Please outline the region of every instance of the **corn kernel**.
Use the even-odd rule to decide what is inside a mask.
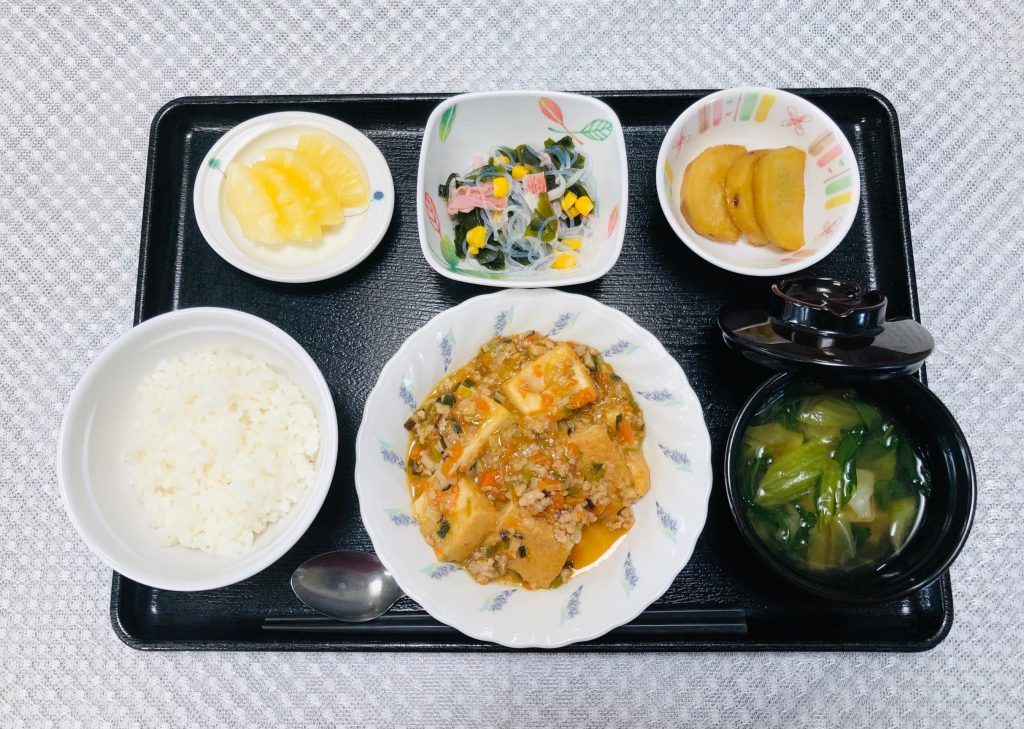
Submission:
[[[581,196],[575,202],[575,207],[579,213],[585,216],[590,214],[594,208],[594,204],[588,196]]]
[[[567,269],[576,266],[577,262],[576,257],[571,254],[561,254],[555,258],[552,264],[552,268],[557,269]]]
[[[486,243],[487,231],[483,226],[478,225],[467,232],[466,237],[467,245],[471,248],[481,248]]]
[[[502,198],[507,196],[509,192],[509,184],[507,179],[503,177],[498,177],[493,180],[494,190],[494,196],[497,198]]]
[[[492,165],[498,166],[499,165],[506,165],[510,164],[510,159],[504,155],[499,155],[501,156],[492,157],[491,161]]]
[[[522,165],[515,165],[511,171],[511,175],[514,179],[518,180],[523,178],[529,173],[526,167]]]
[[[582,241],[579,239],[573,238],[562,240],[562,243],[568,247],[573,250],[579,250],[582,245]]]
[[[576,202],[578,198],[573,192],[569,191],[563,197],[561,201],[561,205],[562,209],[568,211]]]
[[[571,217],[575,217],[581,214],[578,211],[576,206],[575,205],[571,207],[565,212]]]

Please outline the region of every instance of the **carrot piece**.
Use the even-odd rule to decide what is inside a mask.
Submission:
[[[487,469],[481,476],[478,481],[479,486],[483,489],[492,488],[499,485],[500,481],[500,475],[497,469]]]
[[[634,433],[631,423],[627,419],[623,418],[618,427],[618,438],[619,442],[628,445],[632,445],[635,441]]]
[[[574,393],[570,400],[570,406],[575,409],[581,408],[581,407],[592,402],[596,399],[596,392],[592,389],[586,389]]]

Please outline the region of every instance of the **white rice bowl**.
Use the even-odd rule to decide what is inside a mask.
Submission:
[[[131,481],[141,497],[149,522],[166,545],[178,544],[220,556],[237,556],[252,547],[255,537],[287,513],[301,499],[314,479],[320,433],[316,415],[296,383],[260,360],[235,351],[221,349],[195,352],[163,361],[139,384],[131,442],[126,456]]]
[[[222,308],[185,308],[151,318],[122,335],[98,355],[72,393],[64,415],[58,442],[57,474],[62,500],[72,524],[92,551],[121,575],[138,583],[165,590],[210,590],[246,580],[281,559],[301,538],[319,512],[333,481],[337,457],[338,423],[333,397],[317,364],[296,340],[274,325],[250,314]],[[145,417],[140,388],[152,378],[153,397],[167,397],[166,387],[156,381],[163,369],[187,354],[222,351],[245,357],[248,385],[233,385],[230,394],[216,366],[181,389],[204,396],[210,404],[223,397],[250,414],[225,420],[225,430],[259,419],[251,447],[230,448],[231,435],[207,423],[208,429],[190,441],[193,452],[177,454],[181,446],[152,442],[147,433],[156,426]],[[221,498],[194,485],[200,465],[233,454],[240,460],[220,469],[220,475],[238,480]],[[151,471],[133,463],[140,445],[148,441],[155,467],[149,478],[161,478],[160,493],[143,498],[140,477]],[[252,482],[270,480],[297,466],[300,473],[292,486],[258,487]],[[252,545],[231,556],[204,551],[201,539],[216,549],[235,550],[250,537]],[[188,430],[207,419],[199,413],[182,417],[179,427]],[[201,510],[227,526],[203,531]],[[262,453],[256,438],[272,438],[275,454]],[[316,430],[311,430],[302,409],[294,410],[301,401],[315,416]],[[161,511],[156,526],[144,503],[158,504]],[[276,375],[282,375],[300,391],[301,397],[278,383]],[[180,507],[189,502],[195,507],[195,515]],[[266,412],[283,410],[285,414],[271,418]],[[192,539],[198,548],[182,545]]]

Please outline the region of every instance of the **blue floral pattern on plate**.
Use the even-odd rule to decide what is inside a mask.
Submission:
[[[648,391],[636,391],[636,394],[649,401],[665,407],[673,406],[677,406],[681,404],[675,397],[671,391],[666,388]]]
[[[621,579],[621,583],[627,598],[629,597],[631,592],[638,584],[638,577],[631,557],[631,553],[627,552],[626,558],[623,564],[623,573]]]
[[[552,337],[573,326],[577,321],[580,315],[580,312],[565,312],[558,317],[547,334],[548,337]]]
[[[581,593],[584,586],[581,585],[574,590],[561,610],[560,625],[564,623],[568,620],[572,620],[580,614]]]
[[[664,510],[660,503],[655,501],[657,515],[662,528],[663,533],[674,543],[678,533],[679,525],[677,520]]]
[[[411,410],[415,410],[416,406],[416,401],[411,388],[411,372],[403,377],[399,390],[400,397],[405,405]]]
[[[397,508],[385,508],[384,510],[388,515],[391,521],[396,526],[404,527],[416,525],[415,519],[410,515],[401,509]]]
[[[671,448],[659,443],[659,447],[665,456],[678,470],[686,472],[692,472],[692,466],[688,455],[684,452]]]
[[[516,589],[509,589],[497,593],[488,597],[481,608],[480,612],[497,612],[502,610],[506,605],[509,599],[516,591]]]
[[[436,335],[437,340],[445,370],[446,371],[450,368],[452,361],[455,338],[451,328],[447,333],[443,334],[439,332]]]
[[[607,357],[613,357],[618,354],[626,355],[627,354],[632,354],[640,347],[638,347],[627,339],[621,339],[600,353]]]
[[[421,571],[435,580],[442,580],[460,569],[457,564],[445,562],[447,563],[434,563],[426,566]]]
[[[494,333],[494,336],[501,336],[505,331],[513,316],[514,311],[514,307],[511,307],[502,311],[496,316],[493,329]]]
[[[379,440],[381,457],[385,462],[396,466],[403,469],[405,468],[404,458],[400,457],[392,445],[382,440]]]

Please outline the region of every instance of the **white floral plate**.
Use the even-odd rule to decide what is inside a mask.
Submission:
[[[546,289],[512,290],[476,297],[438,315],[411,336],[385,366],[366,403],[356,443],[355,481],[363,521],[377,554],[404,590],[434,617],[472,637],[510,647],[558,647],[595,638],[633,619],[663,594],[688,561],[705,521],[712,480],[709,439],[700,404],[679,364],[652,335],[627,316],[589,298]],[[635,505],[636,525],[600,563],[555,590],[531,591],[498,583],[479,585],[454,564],[438,563],[411,514],[403,459],[409,436],[402,423],[442,376],[468,362],[492,336],[534,330],[557,339],[577,341],[597,348],[631,387],[648,426],[643,448],[652,474],[652,489]]]

